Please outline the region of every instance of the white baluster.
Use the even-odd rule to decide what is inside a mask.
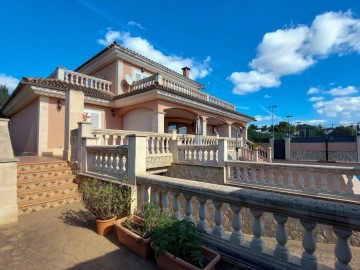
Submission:
[[[348,195],[352,195],[354,194],[353,185],[353,181],[352,183],[353,174],[351,173],[347,173],[349,174],[346,174],[347,181],[346,188],[346,194]]]
[[[298,171],[298,189],[303,190],[304,190],[304,180],[303,173],[300,171]]]
[[[274,214],[274,218],[278,224],[277,226],[276,233],[276,237],[277,243],[274,254],[275,256],[276,257],[287,261],[289,258],[289,251],[286,245],[286,244],[288,240],[288,236],[287,232],[285,228],[285,224],[287,221],[287,217],[285,216],[278,215]]]
[[[258,183],[257,182],[256,170],[255,169],[251,169],[251,182],[254,184]]]
[[[327,179],[327,175],[325,173],[321,173],[321,185],[320,190],[324,192],[327,192],[328,190]]]
[[[242,207],[232,205],[230,206],[233,213],[233,217],[232,224],[233,230],[231,235],[230,238],[231,241],[236,243],[239,244],[241,243],[243,239],[243,235],[241,229],[242,225],[240,212],[241,208]]]
[[[333,175],[333,192],[336,193],[340,193],[340,183],[337,175]]]
[[[264,185],[265,183],[265,170],[266,169],[262,168],[260,170],[260,184]]]
[[[315,183],[315,179],[313,170],[311,170],[309,174],[309,184],[308,189],[312,190],[316,190]]]
[[[263,212],[258,210],[252,209],[250,209],[252,216],[253,214],[254,220],[252,230],[254,235],[251,241],[250,246],[251,248],[259,251],[263,251],[264,247],[264,243],[261,237],[263,233],[263,226],[261,218],[263,214]]]
[[[198,197],[197,198],[197,199],[200,205],[199,210],[199,221],[197,225],[197,227],[206,231],[209,229],[208,222],[207,224],[206,217],[207,214],[206,209],[206,204],[207,200],[206,198]]]
[[[105,153],[102,153],[102,157],[101,168],[101,172],[104,173],[107,171],[106,165],[107,163],[107,157]]]
[[[169,204],[168,195],[168,191],[166,190],[161,190],[162,203],[162,207],[164,210],[168,210]]]
[[[246,166],[244,166],[243,169],[243,182],[248,183],[249,181],[248,167]]]
[[[159,204],[159,199],[158,192],[157,188],[151,187],[152,199],[152,201],[157,208]]]
[[[293,177],[292,171],[290,168],[288,171],[288,186],[291,190],[292,189],[294,188]]]
[[[223,219],[222,218],[221,208],[223,203],[222,202],[214,201],[213,202],[215,209],[215,213],[214,220],[216,225],[214,227],[212,233],[217,236],[222,237],[226,234],[225,233],[222,223]]]
[[[235,167],[236,171],[236,180],[237,182],[241,182],[241,169],[239,165],[238,165]]]
[[[104,144],[102,145],[106,145],[104,146],[109,145],[109,137],[111,136],[107,135],[102,136],[104,137]]]
[[[302,243],[304,250],[303,254],[302,252],[301,265],[306,269],[317,269],[317,259],[315,253],[314,255],[316,248],[316,243],[314,238],[313,231],[317,223],[309,222],[301,220],[301,223],[305,230],[304,233]]]
[[[271,168],[269,175],[269,183],[267,184],[271,185],[274,185],[274,176],[273,171]]]
[[[278,170],[279,176],[279,184],[277,184],[281,187],[282,187],[286,186],[284,184],[284,177],[282,171]]]
[[[179,210],[180,210],[180,204],[179,197],[180,193],[175,191],[172,191],[173,199],[173,217],[178,220],[181,220],[182,218],[182,217]]]
[[[351,270],[352,268],[349,264],[352,258],[352,255],[351,250],[349,246],[348,239],[351,236],[352,232],[351,230],[347,229],[340,228],[334,227],[334,233],[336,234],[337,238],[335,248],[335,255],[337,259],[337,261],[335,264],[335,269],[344,270]]]
[[[143,193],[144,191],[143,196],[144,204],[149,202],[150,197],[149,194],[149,186],[147,185],[143,185]]]
[[[112,174],[116,175],[118,171],[119,167],[118,169],[118,156],[115,152],[113,155],[112,153],[112,166],[111,164],[112,170]]]
[[[185,220],[194,222],[194,219],[192,215],[193,208],[192,205],[192,201],[191,201],[193,196],[189,194],[183,194],[186,201],[185,204],[185,218],[184,218]]]
[[[110,174],[112,173],[112,155],[113,154],[109,153],[107,155],[107,165],[106,163],[107,169],[107,173]]]

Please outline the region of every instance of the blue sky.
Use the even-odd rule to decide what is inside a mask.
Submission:
[[[274,121],[287,121],[286,115],[292,115],[292,123],[299,121],[303,123],[328,125],[360,122],[360,1],[347,0],[307,1],[289,0],[197,1],[97,1],[93,0],[61,1],[40,1],[5,1],[1,2],[3,26],[0,31],[2,39],[0,46],[0,82],[13,89],[21,77],[46,77],[59,65],[73,70],[114,40],[179,72],[183,65],[191,66],[191,77],[205,85],[204,91],[235,104],[238,111],[256,117],[258,125],[271,124],[271,105],[276,105]]]

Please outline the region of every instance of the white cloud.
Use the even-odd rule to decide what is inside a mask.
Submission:
[[[257,121],[267,121],[272,120],[272,116],[270,115],[262,116],[264,115],[257,115],[254,117],[256,120]],[[275,119],[275,116],[274,117]]]
[[[175,72],[182,73],[181,69],[186,66],[190,68],[190,78],[195,80],[196,79],[203,78],[207,76],[212,70],[210,66],[211,57],[209,56],[202,61],[195,60],[194,58],[184,58],[180,56],[172,55],[166,55],[162,52],[154,48],[154,47],[150,42],[145,39],[138,37],[131,36],[131,34],[127,32],[122,32],[110,30],[105,34],[105,39],[98,39],[99,44],[106,45],[110,44],[114,41],[118,41],[126,47],[142,55],[175,71]]]
[[[324,97],[320,96],[321,97],[312,97],[308,100],[311,102],[321,101],[324,100]]]
[[[233,72],[230,77],[234,74],[241,74],[237,80],[231,80],[235,86],[233,92],[241,95],[258,91],[262,88],[270,88],[280,85],[280,77],[287,75],[296,74],[301,72],[316,64],[319,61],[333,54],[342,55],[353,52],[360,53],[360,20],[353,17],[352,12],[327,12],[317,16],[310,26],[300,25],[291,28],[283,29],[279,29],[273,32],[266,33],[257,48],[257,55],[249,64],[253,71],[248,72]],[[263,75],[256,80],[248,80],[253,72]],[[276,78],[277,84],[268,83],[268,74]]]
[[[120,38],[120,32],[111,30],[107,30],[109,31],[105,34],[105,38],[103,39],[99,39],[98,42],[100,44],[106,46],[110,45],[112,43]]]
[[[311,120],[300,121],[301,123],[302,124],[315,125],[319,125],[323,124],[327,122],[327,120],[321,119],[315,119]]]
[[[130,21],[129,20],[128,25],[137,27],[142,30],[146,30],[145,27],[144,27],[139,23],[134,21]]]
[[[347,121],[351,119],[360,119],[360,96],[356,97],[338,97],[328,101],[320,101],[316,102],[313,106],[319,114],[329,117],[339,117],[343,121]]]
[[[322,92],[322,90],[320,88],[316,87],[311,87],[307,92],[308,95],[313,94],[318,94]]]
[[[248,93],[255,92],[259,91],[261,87],[272,87],[279,86],[280,82],[276,74],[270,73],[263,74],[263,73],[256,71],[252,71],[248,72],[236,72],[232,73],[228,79],[236,86],[232,89],[234,94],[244,95]]]
[[[348,86],[344,88],[340,86],[338,87],[330,89],[332,90],[327,91],[327,93],[333,96],[346,96],[357,93],[359,91],[353,86]]]
[[[257,57],[251,61],[250,66],[255,70],[263,72],[274,72],[280,76],[290,74],[299,73],[313,64],[314,60],[310,57],[301,53],[301,49],[309,32],[308,28],[304,26],[300,26],[293,29],[280,30],[270,33],[265,34],[262,41],[258,47]]]
[[[10,93],[14,91],[14,90],[17,86],[19,82],[19,80],[11,76],[9,76],[5,74],[0,74],[0,85],[4,85],[8,88]]]
[[[267,99],[271,98],[271,96],[269,95],[264,95],[264,98]]]

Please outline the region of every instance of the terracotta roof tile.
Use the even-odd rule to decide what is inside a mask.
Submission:
[[[113,99],[114,95],[113,93],[82,86],[62,81],[62,80],[51,78],[43,78],[23,77],[22,82],[22,83],[26,84],[30,84],[40,86],[42,86],[54,89],[63,91],[67,91],[71,89],[83,91],[85,95],[104,99],[109,100]]]

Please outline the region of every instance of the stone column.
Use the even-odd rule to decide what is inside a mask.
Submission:
[[[40,96],[39,99],[38,114],[39,124],[38,122],[37,145],[37,154],[40,155],[47,151],[48,147],[48,126],[49,118],[48,120],[49,108],[49,99],[48,97]]]
[[[0,118],[0,182],[0,225],[12,222],[16,222],[18,219],[17,189],[17,164],[18,160],[14,158],[13,151],[10,139],[8,124],[9,120]]]
[[[285,140],[285,160],[290,160],[291,158],[291,148],[290,150],[291,139],[290,137],[286,137]]]
[[[218,166],[225,166],[225,161],[227,161],[227,157],[228,143],[225,139],[219,139],[218,142]]]
[[[84,93],[80,91],[70,89],[67,93],[66,91],[65,100],[66,105],[65,108],[65,125],[64,144],[63,159],[69,161],[71,156],[70,141],[70,131],[77,128],[77,123],[82,119],[82,115],[84,112]]]
[[[269,138],[269,140],[271,151],[271,156],[273,160],[274,158],[274,138]]]
[[[78,122],[78,161],[80,165],[80,171],[84,173],[87,172],[87,153],[86,146],[95,145],[96,145],[97,141],[97,139],[92,136],[91,135],[92,131],[92,127],[90,122],[86,122],[84,121],[82,122]]]
[[[138,191],[137,193],[136,177],[137,175],[146,173],[146,136],[142,135],[130,134],[132,135],[128,135],[128,154],[127,161],[128,179],[128,183],[132,189],[132,197],[133,201],[132,201],[130,209],[131,213],[135,212],[134,211],[141,202],[141,198],[137,198]]]
[[[204,120],[202,122],[202,134],[203,136],[207,136],[207,122],[208,121]]]
[[[166,113],[165,112],[155,111],[153,112],[152,113],[152,132],[159,133],[164,133],[164,118]]]

